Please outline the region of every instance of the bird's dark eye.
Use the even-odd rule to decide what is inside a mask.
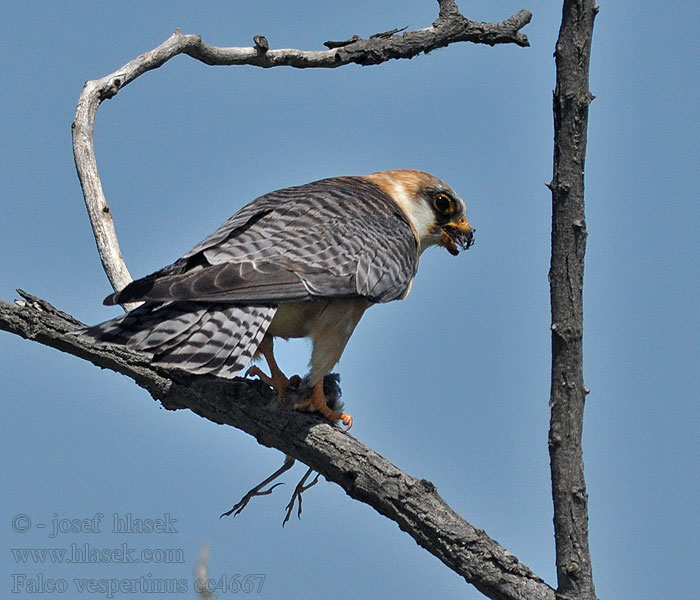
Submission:
[[[449,215],[455,212],[455,203],[453,199],[444,193],[437,193],[433,199],[433,206],[437,212],[443,215]]]

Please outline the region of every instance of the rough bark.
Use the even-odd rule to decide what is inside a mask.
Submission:
[[[14,306],[0,301],[0,328],[90,361],[95,365],[127,375],[170,410],[186,408],[216,423],[230,425],[249,433],[262,445],[275,448],[301,461],[344,489],[349,496],[368,504],[378,512],[394,521],[419,544],[487,596],[496,600],[554,600],[554,591],[514,556],[487,535],[457,515],[440,496],[432,482],[407,475],[386,459],[345,432],[314,415],[296,412],[282,407],[274,391],[260,382],[241,379],[225,380],[216,377],[190,376],[183,372],[152,367],[147,357],[116,347],[97,348],[85,345],[68,333],[81,325],[77,320],[40,299],[20,291],[25,300]]]
[[[588,88],[590,52],[594,18],[598,9],[592,0],[565,0],[560,32],[555,51],[557,80],[553,103],[555,135],[554,154],[554,176],[550,184],[553,206],[550,280],[552,325],[551,417],[549,439],[553,496],[557,575],[558,579],[557,599],[595,600],[588,536],[588,501],[584,476],[582,445],[583,414],[585,397],[588,392],[583,380],[583,290],[584,258],[587,236],[584,209],[584,173],[587,133],[588,107],[593,98]]]

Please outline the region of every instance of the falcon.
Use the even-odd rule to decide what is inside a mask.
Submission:
[[[430,246],[442,246],[453,256],[473,245],[473,231],[466,219],[465,202],[445,183],[431,174],[415,170],[390,170],[363,176],[335,177],[268,193],[247,204],[211,235],[172,264],[127,286],[103,300],[106,305],[142,302],[136,308],[115,319],[76,332],[86,343],[116,344],[150,355],[155,365],[232,379],[261,354],[267,361],[269,375],[254,365],[245,374],[257,377],[275,389],[284,403],[292,381],[279,368],[273,353],[274,337],[312,339],[309,380],[310,396],[292,407],[321,413],[330,420],[351,427],[353,417],[328,406],[322,382],[340,358],[349,339],[365,310],[374,304],[406,298],[411,288],[422,252]]]

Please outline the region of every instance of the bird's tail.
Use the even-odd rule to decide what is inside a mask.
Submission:
[[[154,365],[181,369],[194,374],[210,374],[226,378],[233,378],[246,366],[255,353],[276,311],[276,307],[261,307],[201,304],[194,302],[171,302],[167,303],[147,303],[112,320],[73,332],[83,341],[89,343],[122,345],[129,349],[152,355]]]

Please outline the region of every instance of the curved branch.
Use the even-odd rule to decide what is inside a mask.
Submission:
[[[214,377],[190,376],[185,373],[153,367],[147,357],[129,352],[119,347],[96,348],[83,344],[69,332],[82,325],[71,316],[59,311],[45,301],[20,291],[26,300],[14,306],[0,301],[0,328],[90,361],[95,365],[127,375],[170,410],[186,408],[216,423],[230,425],[249,433],[262,445],[275,448],[303,462],[343,488],[349,496],[366,503],[395,522],[422,546],[490,598],[502,600],[554,600],[553,590],[502,546],[455,513],[438,494],[433,483],[406,474],[386,459],[345,432],[310,414],[295,412],[282,407],[273,391],[259,382],[241,379],[227,380]]]
[[[505,21],[495,24],[471,21],[462,16],[453,0],[438,0],[440,12],[436,21],[428,28],[400,33],[396,30],[375,35],[366,40],[356,36],[345,42],[325,42],[329,49],[321,51],[305,51],[293,49],[269,49],[269,43],[264,36],[254,36],[254,47],[217,47],[207,44],[197,35],[184,35],[178,30],[160,46],[135,58],[113,73],[100,79],[87,81],[80,95],[72,128],[74,158],[86,205],[103,267],[114,290],[121,290],[132,280],[121,253],[111,213],[99,177],[94,147],[94,131],[95,115],[102,101],[113,97],[125,86],[146,72],[159,67],[178,54],[186,54],[208,65],[249,65],[267,68],[282,66],[301,68],[334,68],[353,63],[364,65],[376,65],[391,59],[410,58],[456,42],[466,41],[491,45],[513,43],[522,46],[529,46],[528,38],[519,31],[531,20],[531,13],[522,10]],[[127,310],[136,305],[124,305]]]

